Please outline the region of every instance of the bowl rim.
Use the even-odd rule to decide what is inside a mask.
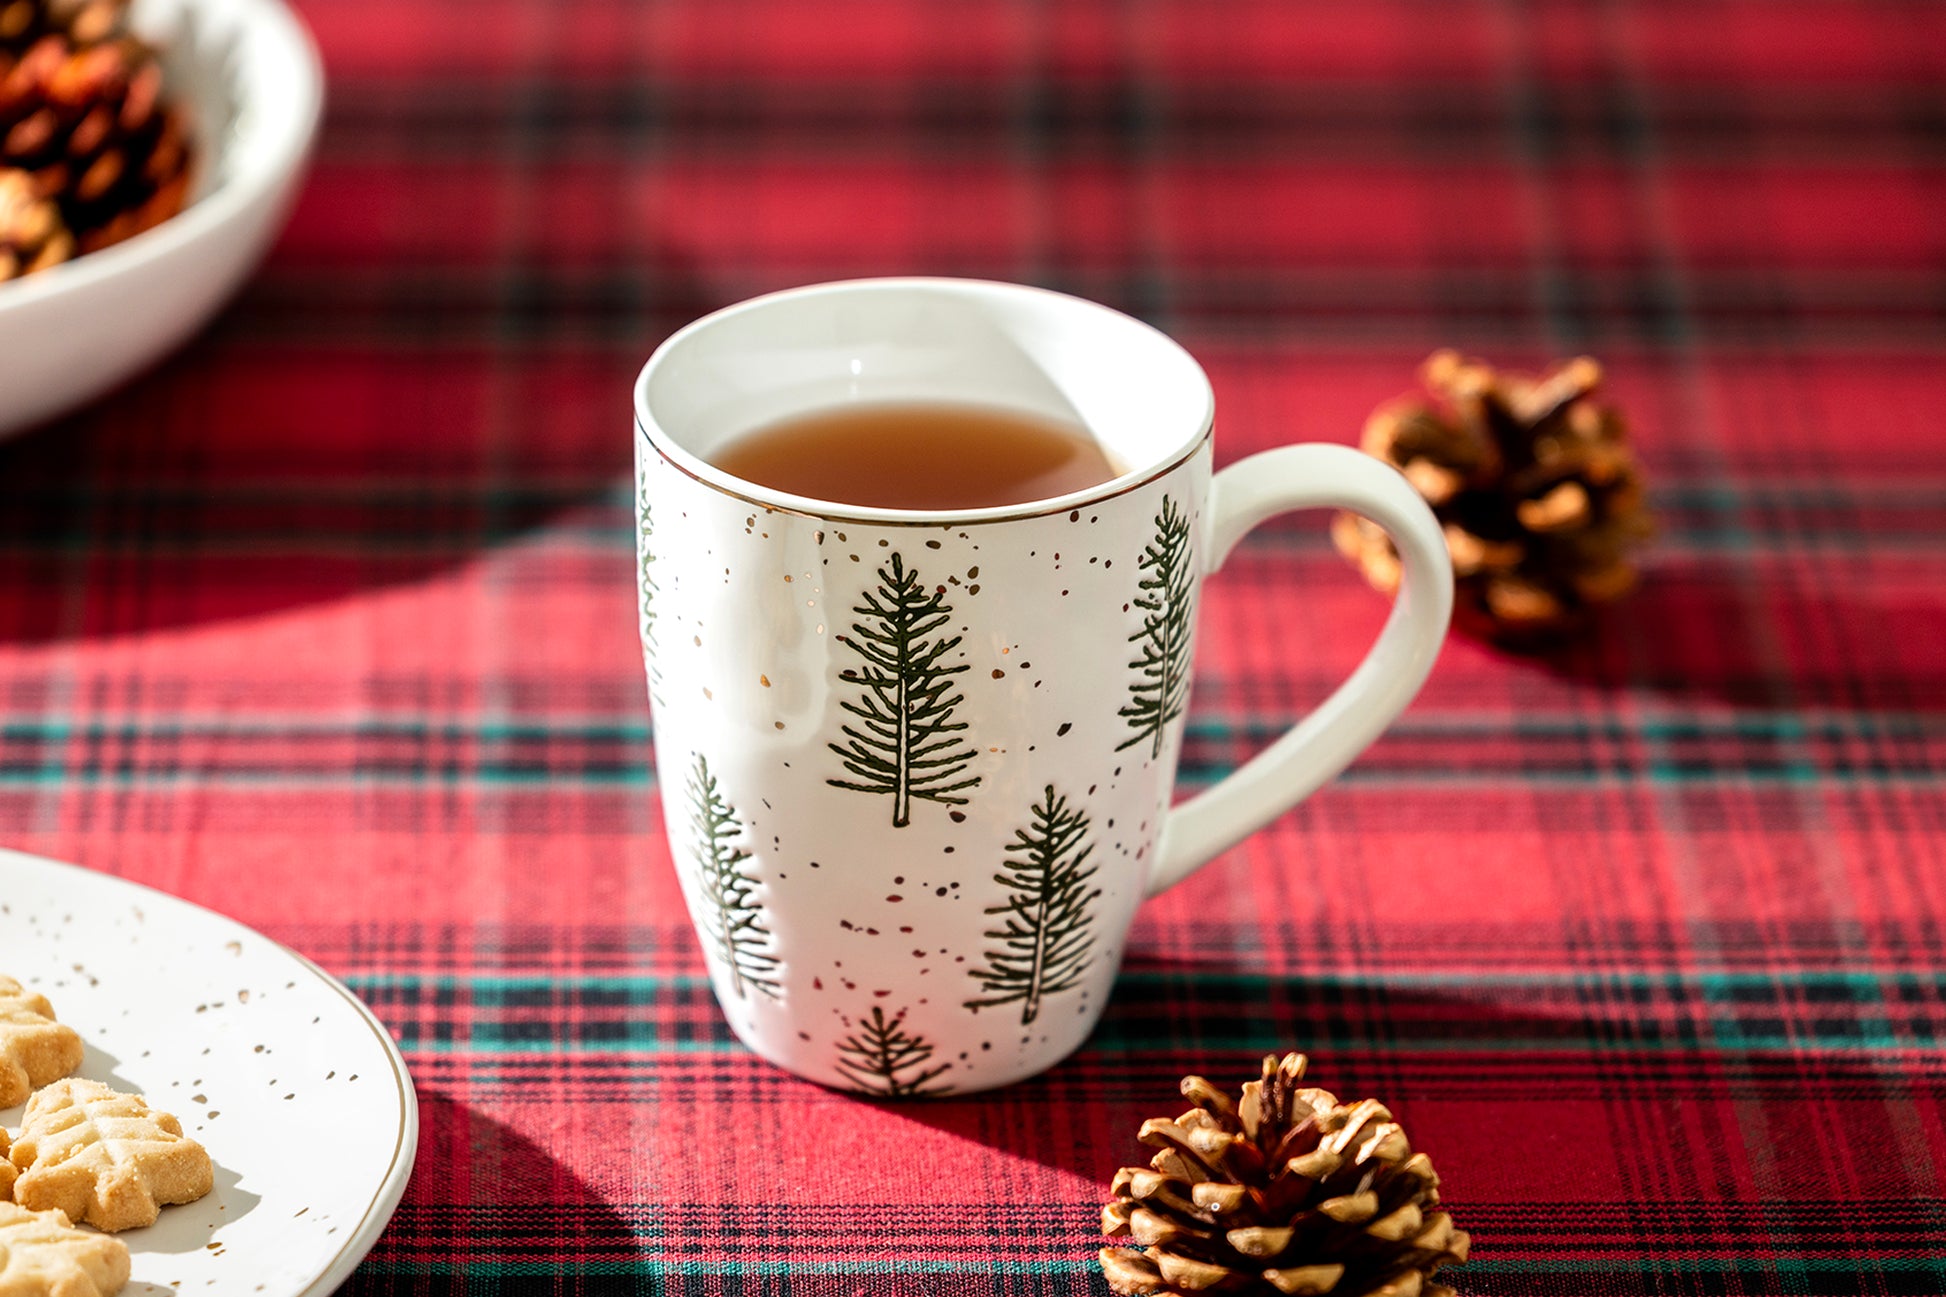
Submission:
[[[266,142],[252,151],[258,159],[255,165],[223,177],[219,184],[172,217],[129,239],[0,286],[0,315],[109,279],[139,264],[164,257],[220,229],[240,213],[258,205],[299,167],[317,134],[322,115],[324,78],[321,56],[309,28],[283,0],[181,0],[184,12],[225,8],[237,13],[237,29],[264,43],[280,65],[259,78],[276,77],[285,83],[294,108],[269,121]]]

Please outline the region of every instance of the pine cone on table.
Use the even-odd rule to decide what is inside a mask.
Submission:
[[[1406,398],[1378,408],[1364,429],[1363,450],[1398,467],[1432,508],[1444,528],[1456,578],[1455,621],[1463,630],[1504,642],[1538,641],[1583,625],[1597,608],[1626,595],[1637,579],[1631,553],[1653,530],[1620,412],[1593,399],[1603,374],[1597,361],[1582,356],[1538,378],[1498,373],[1484,363],[1442,350],[1427,360],[1421,375],[1435,402]],[[1380,528],[1353,515],[1340,513],[1331,529],[1338,548],[1359,565],[1372,585],[1388,593],[1397,587],[1400,571],[1396,552]]]
[[[1148,1168],[1123,1168],[1113,1179],[1114,1200],[1102,1209],[1104,1234],[1131,1237],[1141,1248],[1107,1247],[1099,1255],[1111,1289],[1118,1294],[1169,1297],[1216,1293],[1261,1297],[1329,1294],[1333,1297],[1453,1297],[1454,1290],[1431,1279],[1441,1267],[1466,1260],[1471,1238],[1439,1210],[1438,1177],[1425,1154],[1413,1154],[1403,1131],[1376,1099],[1343,1105],[1327,1091],[1300,1086],[1308,1062],[1303,1054],[1264,1058],[1261,1080],[1245,1084],[1238,1103],[1199,1076],[1186,1077],[1180,1089],[1196,1105],[1175,1120],[1151,1119],[1140,1129],[1142,1142],[1158,1149]]]
[[[73,240],[63,223],[57,205],[39,194],[30,176],[18,170],[0,169],[0,282],[20,277],[62,262],[73,254]]]
[[[126,32],[124,5],[103,0],[0,0],[0,21],[19,34],[0,38],[0,166],[28,172],[41,196],[55,200],[80,253],[97,250],[141,232],[179,212],[188,194],[190,151],[181,114],[163,98],[163,71],[155,49]]]

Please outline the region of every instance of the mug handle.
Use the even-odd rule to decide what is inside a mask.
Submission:
[[[1271,517],[1305,508],[1341,508],[1371,519],[1390,536],[1402,559],[1401,589],[1382,632],[1354,673],[1301,722],[1213,787],[1168,812],[1146,895],[1155,896],[1277,817],[1342,770],[1380,734],[1419,691],[1437,656],[1447,630],[1453,599],[1453,572],[1443,533],[1432,512],[1400,473],[1378,460],[1341,444],[1307,444],[1278,448],[1235,463],[1216,475],[1210,493],[1212,559],[1205,573],[1214,573],[1245,534]]]

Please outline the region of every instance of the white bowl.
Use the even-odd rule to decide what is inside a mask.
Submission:
[[[185,211],[132,239],[19,280],[0,283],[0,437],[65,411],[112,387],[181,342],[208,319],[257,262],[286,216],[321,116],[323,75],[310,34],[280,0],[136,0],[134,22],[145,35],[166,42],[167,85],[190,109],[197,150],[195,188]]]

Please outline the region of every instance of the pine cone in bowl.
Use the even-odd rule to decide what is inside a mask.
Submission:
[[[72,255],[74,243],[55,203],[41,195],[31,176],[19,170],[0,168],[0,281],[11,280],[60,263]]]
[[[95,44],[119,33],[125,29],[130,0],[0,0],[0,53],[19,53],[50,33],[62,35],[77,47]]]
[[[200,327],[233,294],[263,255],[290,212],[322,114],[323,64],[302,20],[284,0],[132,0],[133,29],[166,37],[166,105],[180,112],[194,146],[192,200],[174,218],[159,220],[184,177],[159,147],[126,166],[165,199],[159,206],[137,200],[132,221],[88,221],[88,229],[116,234],[157,219],[156,227],[80,258],[75,266],[0,284],[0,439],[71,409],[151,364]],[[102,139],[124,138],[143,115],[145,75],[107,78],[125,97]],[[18,70],[19,58],[0,43],[0,84]],[[115,42],[112,36],[81,49],[79,34],[70,43],[80,54]],[[20,123],[18,89],[9,99],[12,124]],[[38,7],[67,0],[29,0]]]
[[[80,253],[94,251],[140,233],[180,211],[188,191],[191,155],[182,115],[164,96],[163,71],[156,49],[128,33],[125,4],[99,0],[0,0],[0,166],[28,173],[41,196],[55,201]]]

